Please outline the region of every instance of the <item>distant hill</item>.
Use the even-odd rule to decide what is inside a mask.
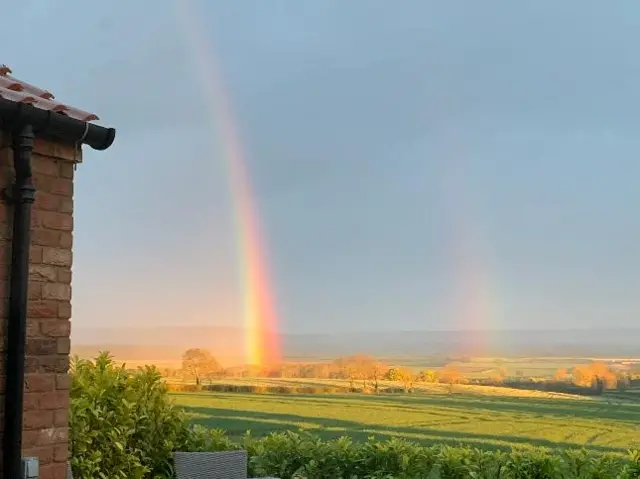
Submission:
[[[440,355],[503,356],[640,357],[640,329],[601,329],[586,330],[433,331],[410,331],[312,334],[284,334],[282,340],[285,356],[299,358],[332,357],[360,352],[381,356],[436,356]],[[225,363],[241,361],[244,348],[244,332],[241,328],[206,326],[174,326],[170,327],[139,328],[73,328],[72,347],[74,353],[85,355],[100,349],[110,350],[117,357],[126,357],[130,359],[177,359],[186,348],[197,347],[209,349]]]
[[[204,348],[215,352],[217,358],[225,364],[234,364],[243,361],[244,341],[243,329],[227,327],[186,327],[176,326],[172,327],[143,328],[139,327],[127,328],[123,327],[105,328],[74,328],[72,335],[72,354],[76,354],[82,357],[94,357],[98,351],[108,351],[118,359],[123,359],[140,361],[163,360],[179,360],[185,350],[191,348]]]

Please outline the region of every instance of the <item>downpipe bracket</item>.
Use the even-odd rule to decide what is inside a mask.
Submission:
[[[30,180],[20,185],[14,182],[11,186],[0,189],[0,200],[7,204],[13,205],[17,203],[34,203],[36,198],[36,190],[31,179]]]
[[[0,199],[8,204],[25,203],[35,203],[36,190],[33,182],[31,166],[31,157],[34,146],[34,134],[33,129],[30,125],[26,125],[13,134],[13,148],[15,177],[11,186],[0,189]],[[22,161],[15,161],[17,157]]]

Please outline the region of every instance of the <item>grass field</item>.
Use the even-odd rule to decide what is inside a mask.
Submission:
[[[204,385],[215,384],[234,386],[248,386],[260,388],[277,387],[295,388],[300,387],[332,387],[339,388],[345,391],[349,389],[349,381],[340,379],[272,378],[222,378],[206,381]],[[453,391],[460,394],[473,395],[553,399],[551,398],[578,400],[588,400],[584,397],[561,393],[490,386],[456,384]],[[443,395],[449,393],[449,385],[435,383],[415,382],[412,387],[416,392],[422,394]],[[379,388],[401,388],[402,383],[380,380]],[[195,384],[192,380],[183,381],[172,379],[169,381],[174,384]],[[355,380],[354,387],[362,387],[361,382]],[[368,388],[372,388],[371,381],[367,381]]]
[[[413,395],[371,395],[357,394],[335,395],[292,395],[225,393],[173,393],[177,404],[182,405],[195,423],[226,430],[233,436],[238,436],[250,429],[254,435],[263,435],[273,431],[305,429],[326,438],[348,435],[360,441],[372,435],[377,438],[402,437],[425,444],[439,443],[467,445],[489,449],[528,445],[558,448],[581,448],[604,452],[623,452],[630,448],[640,448],[640,403],[553,397],[543,397],[530,391],[516,391],[510,396],[472,387],[459,388],[451,395],[435,390]]]

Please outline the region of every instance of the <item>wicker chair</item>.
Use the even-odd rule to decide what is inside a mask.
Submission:
[[[248,472],[247,467],[248,457],[246,451],[229,451],[227,452],[176,452],[174,456],[174,462],[176,475],[177,479],[247,479]],[[277,479],[275,478],[261,478],[264,479]]]
[[[177,452],[174,456],[177,479],[247,479],[247,453],[244,451],[235,451],[231,452],[216,452],[212,453],[200,452]],[[67,479],[73,479],[72,471],[70,463],[68,463]],[[264,479],[278,479],[276,478],[261,478]]]

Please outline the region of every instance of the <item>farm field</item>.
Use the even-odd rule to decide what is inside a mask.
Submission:
[[[558,369],[569,369],[577,365],[586,364],[597,358],[572,358],[550,357],[523,357],[519,358],[509,357],[471,357],[464,359],[455,359],[442,357],[399,356],[382,356],[377,358],[384,364],[403,366],[408,367],[416,371],[426,369],[437,370],[448,364],[454,366],[466,375],[471,375],[475,377],[484,377],[482,373],[491,371],[500,368],[509,376],[523,376],[552,377]],[[289,357],[286,361],[297,362],[330,362],[336,358],[324,357],[301,357]]]
[[[283,387],[287,388],[310,387],[324,388],[329,387],[339,388],[346,391],[349,387],[349,381],[341,379],[286,378],[251,378],[223,378],[207,380],[203,385],[246,386],[256,388]],[[473,396],[479,395],[487,396],[538,398],[548,399],[555,398],[571,400],[589,400],[585,397],[560,393],[490,386],[455,384],[453,388],[455,393]],[[413,384],[413,389],[419,394],[442,395],[448,395],[450,387],[444,384],[417,382]],[[400,388],[401,384],[397,382],[379,380],[380,389],[389,388]],[[194,384],[192,380],[182,381],[171,379],[170,384]],[[355,380],[354,385],[359,388],[362,384]],[[371,387],[371,381],[367,381],[368,386]]]
[[[176,403],[184,408],[195,423],[226,430],[233,436],[240,436],[249,429],[257,437],[275,431],[303,429],[326,438],[348,435],[362,441],[371,435],[377,438],[401,437],[424,444],[464,444],[485,449],[508,448],[515,446],[537,446],[557,448],[585,448],[593,451],[621,453],[628,449],[640,447],[640,404],[629,401],[609,401],[601,399],[582,399],[571,396],[551,395],[534,391],[510,391],[503,388],[485,388],[457,386],[453,395],[437,388],[412,395],[391,395],[337,394],[319,395],[220,393],[205,392],[193,393],[173,393]]]

